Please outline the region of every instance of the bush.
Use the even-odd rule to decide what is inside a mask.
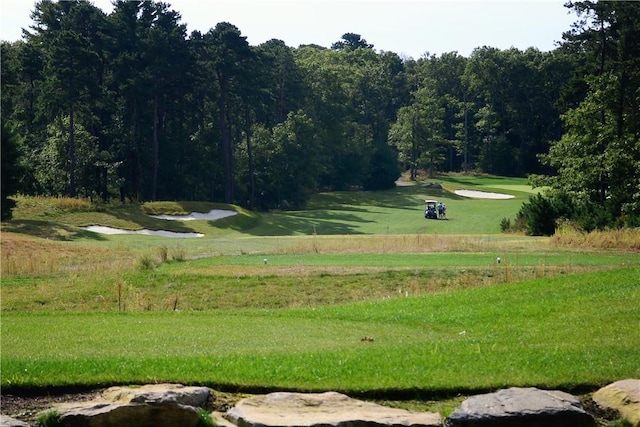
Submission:
[[[198,408],[198,412],[199,420],[198,427],[216,427],[217,425],[216,421],[213,418],[210,412],[204,409],[200,408]]]
[[[156,263],[152,256],[148,255],[142,255],[138,260],[137,267],[139,271],[151,270],[155,268],[156,267]]]
[[[502,232],[507,232],[512,231],[512,229],[511,222],[509,218],[503,217],[500,223],[500,228]]]
[[[525,231],[530,235],[554,235],[558,222],[564,221],[579,231],[590,232],[596,230],[616,229],[630,226],[636,217],[620,210],[619,205],[608,199],[604,204],[586,200],[581,200],[571,194],[562,192],[556,192],[546,196],[541,195],[531,196],[528,203],[524,203],[517,215],[517,220],[513,224],[509,220],[503,219],[500,226],[503,231]]]
[[[59,412],[55,410],[49,410],[39,415],[36,421],[36,426],[41,427],[56,427],[61,425],[60,420],[61,416]]]
[[[184,248],[183,247],[178,245],[172,250],[171,257],[173,261],[181,262],[185,261],[186,257],[186,253]]]
[[[524,203],[518,215],[523,218],[526,225],[526,230],[529,235],[537,236],[544,235],[550,236],[554,234],[556,229],[556,221],[558,213],[550,199],[539,194],[534,196],[529,196],[529,203]]]

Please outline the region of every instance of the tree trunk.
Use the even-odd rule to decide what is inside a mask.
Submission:
[[[152,151],[153,162],[152,179],[151,198],[154,202],[157,198],[157,183],[158,175],[159,153],[158,130],[158,95],[156,94],[153,101],[153,118]]]
[[[411,149],[410,180],[412,181],[417,178],[417,167],[416,163],[417,159],[417,147],[415,133],[416,132],[415,117],[412,117],[411,137],[412,145]]]
[[[70,197],[76,197],[76,178],[75,174],[76,164],[75,141],[74,124],[74,108],[73,103],[70,107],[69,128],[69,148],[70,168],[69,189],[69,193]]]
[[[253,166],[252,148],[251,143],[251,139],[250,112],[247,104],[245,107],[245,127],[246,141],[248,161],[248,168],[250,188],[250,194],[249,207],[253,209],[255,205],[255,176]]]
[[[229,126],[227,122],[228,98],[226,78],[218,71],[218,78],[220,90],[220,94],[218,100],[219,120],[219,124],[221,131],[223,151],[223,160],[225,175],[225,203],[233,203],[233,183],[232,160],[231,139]]]

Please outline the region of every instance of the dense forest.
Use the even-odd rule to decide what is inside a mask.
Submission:
[[[346,33],[329,48],[311,44],[293,48],[276,39],[252,47],[236,26],[223,21],[205,33],[188,33],[179,13],[167,3],[144,1],[116,1],[110,15],[88,2],[39,0],[32,11],[32,25],[18,42],[2,42],[2,168],[3,202],[7,194],[63,195],[104,200],[138,201],[163,199],[224,201],[256,209],[301,208],[312,192],[327,190],[392,188],[402,170],[435,172],[470,171],[515,176],[533,175],[534,182],[553,187],[566,205],[604,207],[610,219],[636,224],[640,218],[640,2],[583,2],[567,3],[578,21],[563,35],[563,41],[553,52],[479,47],[467,58],[455,52],[406,59],[393,52],[379,51],[358,34]]]

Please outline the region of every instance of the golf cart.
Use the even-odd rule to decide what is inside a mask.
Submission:
[[[428,219],[438,219],[437,206],[438,202],[435,200],[425,200],[425,218]]]

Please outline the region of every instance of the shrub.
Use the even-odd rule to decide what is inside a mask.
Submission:
[[[554,235],[556,227],[557,212],[550,199],[540,194],[529,197],[529,202],[524,203],[519,213],[519,217],[523,218],[526,225],[526,230],[529,235],[539,236],[540,235]]]
[[[213,427],[217,426],[217,424],[210,413],[207,410],[200,408],[197,409],[199,418],[198,427]]]
[[[503,217],[501,220],[500,224],[500,228],[502,232],[507,232],[511,231],[511,222],[509,218]]]
[[[138,259],[137,268],[142,271],[155,269],[156,265],[155,260],[149,255],[143,255]]]
[[[61,414],[56,410],[50,410],[41,414],[37,417],[36,424],[39,427],[54,427],[61,426],[61,420],[60,422]]]
[[[181,262],[185,261],[186,257],[185,249],[181,246],[177,245],[172,251],[171,255],[171,259],[174,261]]]

